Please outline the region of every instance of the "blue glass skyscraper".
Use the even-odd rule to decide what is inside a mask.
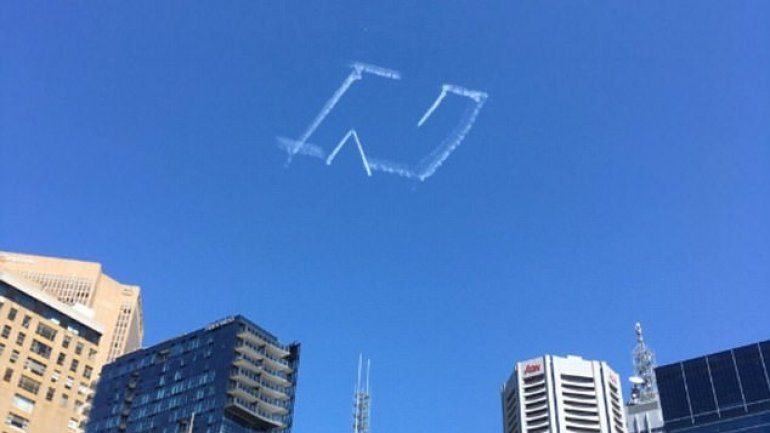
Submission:
[[[227,433],[288,432],[291,428],[299,358],[299,343],[283,344],[274,336],[241,315],[221,320],[199,330],[124,356],[103,368],[86,429],[86,433]]]
[[[770,432],[770,340],[659,367],[655,370],[666,431],[670,433],[730,433],[734,432],[749,433]]]

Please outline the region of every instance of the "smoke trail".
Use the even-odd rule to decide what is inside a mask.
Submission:
[[[461,144],[465,137],[473,126],[477,117],[487,98],[487,94],[483,92],[473,91],[461,88],[457,86],[449,86],[447,90],[462,96],[468,97],[474,100],[475,104],[467,110],[463,118],[455,128],[442,142],[442,143],[418,164],[418,178],[423,181],[432,176],[435,172],[458,146]]]
[[[446,84],[442,88],[441,92],[434,102],[418,122],[417,127],[421,127],[438,107],[446,96],[447,92]]]
[[[353,62],[350,66],[359,72],[366,72],[378,76],[385,78],[397,80],[401,79],[401,75],[398,71],[360,62]]]
[[[339,142],[335,148],[326,160],[326,165],[331,165],[334,159],[340,150],[348,140],[352,137],[356,144],[364,166],[368,176],[371,176],[371,170],[365,154],[361,143],[357,134],[355,130],[351,128],[347,133]]]
[[[394,163],[394,162],[369,158],[369,165],[372,170],[380,171],[385,173],[394,174],[406,178],[412,179],[418,177],[412,168],[405,164]]]
[[[293,140],[283,137],[277,137],[278,147],[286,150],[288,154],[287,165],[291,162],[294,155],[299,154],[325,160],[327,165],[331,165],[343,146],[352,138],[355,142],[367,175],[371,176],[374,170],[409,178],[416,178],[423,181],[432,176],[457,147],[461,144],[473,126],[479,113],[488,97],[487,93],[451,84],[443,84],[440,93],[416,124],[420,129],[440,106],[449,93],[471,99],[474,103],[467,108],[465,114],[454,128],[441,142],[438,146],[434,149],[415,166],[367,157],[360,139],[355,129],[350,129],[327,157],[326,152],[321,146],[307,142],[345,94],[355,82],[363,79],[364,73],[387,79],[400,80],[402,75],[397,71],[359,62],[355,62],[349,65],[353,69],[328,100],[298,140]]]
[[[361,72],[361,68],[354,68],[341,85],[327,102],[296,143],[295,147],[289,150],[289,155],[287,161],[287,165],[291,162],[293,157],[320,125],[351,86],[353,83],[362,78]]]
[[[326,159],[326,152],[318,145],[306,142],[301,145],[298,145],[298,141],[284,137],[277,137],[278,147],[283,149],[291,153],[292,151],[296,154],[300,154],[321,159]]]
[[[290,164],[294,156],[303,147],[306,142],[321,124],[352,85],[354,83],[363,78],[363,72],[389,79],[399,80],[401,76],[399,72],[394,70],[359,62],[355,62],[350,65],[353,69],[340,86],[326,103],[299,139],[295,143],[294,147],[288,149],[289,154],[286,165]]]
[[[460,86],[449,84],[445,84],[443,87],[445,90],[456,94],[462,96],[467,97],[473,100],[478,103],[483,103],[489,95],[484,92],[467,89]]]

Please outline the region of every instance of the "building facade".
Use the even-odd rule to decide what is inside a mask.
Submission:
[[[287,432],[291,429],[298,368],[300,347],[298,343],[283,344],[274,336],[242,316],[235,316],[218,321],[202,329],[126,355],[104,367],[96,392],[86,433],[223,433]]]
[[[136,286],[119,283],[102,272],[102,267],[100,263],[5,252],[0,251],[0,269],[5,269],[37,283],[48,293],[64,303],[72,306],[81,305],[93,310],[95,320],[104,330],[99,349],[97,364],[102,365],[112,361],[117,357],[141,347],[143,334],[143,323],[140,288]]]
[[[769,340],[659,367],[655,369],[666,431],[672,433],[729,433],[734,432],[749,433],[770,432],[770,344]]]
[[[0,270],[0,363],[2,378],[0,382],[0,414],[4,421],[0,428],[1,433],[58,433],[79,432],[84,422],[91,397],[91,383],[99,366],[97,359],[99,343],[103,330],[91,317],[88,310],[67,305],[47,293],[38,285],[6,271]]]
[[[618,375],[604,362],[585,360],[576,356],[560,357],[548,355],[517,363],[513,373],[501,390],[504,433],[626,433],[626,424],[623,410],[621,384]]]

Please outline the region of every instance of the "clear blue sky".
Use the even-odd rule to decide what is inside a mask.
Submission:
[[[143,286],[147,345],[240,312],[283,338],[304,343],[295,420],[296,433],[350,432],[351,395],[359,350],[373,357],[373,433],[501,431],[499,389],[516,361],[551,352],[606,360],[624,376],[629,374],[634,322],[639,319],[663,363],[770,337],[770,3],[764,1],[677,1],[617,2],[471,1],[395,2],[371,1],[2,2],[0,13],[0,249],[100,261],[113,278]],[[377,173],[367,179],[353,147],[344,148],[334,166],[300,156],[287,168],[275,136],[298,137],[357,60],[397,69],[405,75],[398,85],[375,80],[335,113],[316,138],[332,142],[353,122],[372,150],[423,151],[411,125],[435,97],[442,82],[488,91],[490,96],[469,136],[435,175],[423,183]]]

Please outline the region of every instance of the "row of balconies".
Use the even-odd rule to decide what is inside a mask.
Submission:
[[[233,382],[228,386],[228,391],[230,394],[237,395],[251,403],[255,403],[269,413],[276,413],[282,415],[288,414],[291,404],[291,400],[280,400],[266,396],[257,389],[238,382]]]
[[[261,374],[256,374],[250,371],[236,367],[234,367],[230,379],[241,382],[249,386],[257,387],[274,398],[283,399],[289,399],[290,388],[277,385],[268,381],[263,379]]]
[[[277,385],[286,387],[291,386],[292,383],[289,375],[285,373],[267,367],[262,360],[256,359],[248,355],[242,353],[238,353],[233,361],[234,365],[248,370],[256,374],[262,374],[262,377]]]
[[[268,424],[273,427],[281,429],[287,427],[287,416],[275,413],[271,413],[264,410],[256,402],[250,402],[243,398],[233,395],[228,397],[227,408],[232,410],[235,409],[241,416],[245,415],[256,418],[262,424]]]
[[[277,369],[289,371],[291,370],[289,363],[287,360],[271,354],[266,350],[267,344],[263,344],[259,345],[252,343],[245,339],[239,339],[236,345],[236,349],[240,352],[247,352],[260,359],[265,359],[271,363]]]
[[[269,350],[277,356],[281,358],[285,357],[291,354],[288,346],[275,341],[268,340],[259,335],[247,330],[244,330],[236,335],[240,338],[245,339],[257,345],[265,345],[267,350]]]

